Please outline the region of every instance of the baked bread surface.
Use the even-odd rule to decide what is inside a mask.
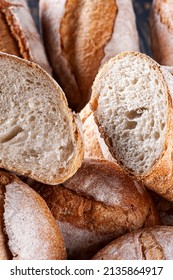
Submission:
[[[157,226],[155,227],[147,228],[132,232],[125,235],[115,240],[99,252],[91,259],[96,260],[173,260],[173,253],[172,249],[173,243],[173,226]]]
[[[38,259],[36,260],[65,259],[66,257],[66,252],[63,239],[54,219],[44,200],[32,189],[17,178],[16,176],[0,170],[0,190],[3,195],[3,202],[1,198],[1,204],[3,204],[3,209],[1,209],[1,219],[0,224],[4,224],[1,230],[1,235],[0,240],[4,239],[3,243],[6,253],[3,257],[3,259],[8,259],[31,260]]]

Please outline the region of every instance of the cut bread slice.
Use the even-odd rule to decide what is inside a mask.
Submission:
[[[55,220],[52,215],[45,202],[35,191],[21,181],[14,175],[0,170],[0,201],[2,206],[0,210],[0,259],[37,260],[41,260],[66,259],[66,251],[64,241]]]
[[[73,175],[80,166],[83,158],[83,142],[74,116],[69,108],[64,94],[56,82],[43,70],[35,64],[16,57],[11,55],[0,53],[0,106],[1,110],[0,119],[0,167],[35,179],[44,183],[53,184],[61,183]]]
[[[101,69],[96,78],[93,87],[91,106],[100,131],[106,142],[109,147],[110,151],[120,164],[124,168],[138,179],[142,179],[147,186],[169,199],[173,200],[173,177],[171,153],[172,153],[172,126],[172,107],[170,94],[172,86],[172,77],[170,73],[163,69],[161,69],[159,65],[146,55],[136,52],[131,52],[127,53],[123,53],[112,59]]]

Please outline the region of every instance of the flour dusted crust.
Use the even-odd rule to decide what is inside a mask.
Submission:
[[[173,9],[173,2],[170,0],[154,0],[152,4],[150,18],[151,41],[152,53],[153,57],[156,61],[162,65],[172,66],[173,64],[173,56],[172,52],[173,44],[173,19],[172,21],[173,15],[172,11]]]
[[[97,125],[95,122],[93,114],[91,109],[90,108],[89,103],[87,103],[87,105],[81,110],[80,115],[82,122],[83,133],[84,139],[84,157],[87,158],[93,158],[103,160],[107,160],[112,162],[117,163],[115,159],[116,158],[113,158],[103,138],[102,138]]]
[[[1,224],[3,218],[3,228],[0,232],[1,235],[0,240],[0,245],[3,236],[6,250],[6,254],[3,259],[35,260],[41,260],[62,259],[66,259],[66,252],[63,239],[54,219],[44,200],[32,189],[21,181],[14,175],[0,170],[0,189],[1,193],[4,192],[3,197],[3,208],[0,224]]]
[[[139,50],[139,45],[135,22],[135,18],[131,0],[119,1],[112,0],[108,1],[101,0],[87,1],[89,0],[75,1],[68,0],[63,1],[51,0],[40,0],[40,11],[43,34],[48,55],[53,69],[55,77],[65,91],[70,106],[75,110],[80,111],[89,100],[91,93],[91,87],[98,70],[103,63],[111,57],[123,50]],[[126,22],[122,21],[125,16]]]
[[[97,250],[115,238],[135,229],[152,225],[159,224],[159,219],[156,209],[144,187],[130,179],[116,164],[107,161],[99,160],[89,159],[84,161],[81,167],[74,176],[60,186],[52,186],[40,185],[40,189],[36,183],[39,194],[44,198],[57,222],[60,228],[67,247],[68,258],[77,259],[87,259],[96,253]],[[32,186],[35,186],[33,181]]]
[[[20,54],[23,58],[34,62],[38,64],[50,74],[52,75],[52,71],[47,59],[43,45],[39,34],[37,30],[33,19],[30,12],[26,0],[2,0],[0,3],[0,11],[5,17],[7,26],[10,30],[16,41],[16,46]],[[13,51],[9,51],[10,54],[17,54]]]
[[[173,226],[156,226],[152,227],[143,229],[129,233],[115,240],[107,246],[98,252],[92,259],[95,260],[172,260],[173,258],[172,246],[173,246]]]

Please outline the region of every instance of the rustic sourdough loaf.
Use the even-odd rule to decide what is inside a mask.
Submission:
[[[31,62],[4,53],[0,53],[0,75],[1,79],[0,84],[1,88],[0,95],[0,106],[1,110],[0,119],[0,167],[7,169],[32,178],[45,183],[54,184],[60,183],[66,180],[75,173],[80,166],[83,158],[83,142],[74,116],[69,108],[64,94],[56,82],[43,70],[37,65]]]
[[[104,248],[97,253],[92,259],[95,260],[173,260],[173,249],[172,251],[173,243],[173,226],[156,226],[149,228],[142,229],[129,233],[128,233],[112,242]]]
[[[154,59],[159,63],[162,65],[167,65],[172,66],[173,64],[173,55],[172,51],[173,45],[173,1],[171,0],[153,0],[151,9],[150,18],[150,26],[152,54]]]
[[[173,200],[173,186],[172,153],[173,133],[172,102],[173,82],[171,74],[164,69],[161,69],[159,65],[150,58],[143,54],[136,52],[129,52],[127,53],[122,53],[105,64],[98,74],[94,82],[92,98],[90,103],[97,123],[100,131],[106,142],[113,156],[124,169],[138,180],[143,180],[146,186],[168,199]]]
[[[16,176],[0,170],[0,259],[36,260],[66,259],[66,251],[63,239],[54,218],[53,217],[44,200],[32,189],[17,178]]]
[[[36,28],[35,24],[28,7],[26,0],[1,0],[0,3],[0,51],[15,55],[34,62],[38,64],[43,68],[50,74],[52,74],[52,71],[47,59],[41,38]]]
[[[111,57],[122,51],[133,50],[139,50],[139,45],[137,32],[136,28],[135,17],[131,0],[92,0],[94,1],[86,0],[75,1],[71,0],[40,0],[40,15],[42,26],[42,30],[46,48],[49,59],[54,72],[54,76],[65,92],[70,106],[75,110],[80,111],[90,98],[90,90],[94,79],[100,66]]]
[[[160,222],[157,211],[149,195],[143,187],[139,183],[135,182],[130,178],[115,164],[107,161],[89,159],[84,161],[81,167],[75,175],[61,185],[57,186],[47,186],[32,182],[31,186],[37,188],[38,193],[43,197],[57,222],[65,241],[68,259],[90,259],[96,252],[115,238],[122,235],[127,232],[143,227],[159,224]]]

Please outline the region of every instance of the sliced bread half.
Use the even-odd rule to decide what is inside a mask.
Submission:
[[[98,74],[94,82],[91,103],[91,107],[100,131],[106,142],[112,154],[123,168],[139,180],[142,179],[147,186],[162,195],[168,199],[173,200],[173,188],[172,151],[173,136],[172,101],[171,95],[173,82],[171,74],[162,68],[153,60],[144,54],[137,52],[127,52],[119,55],[105,64]]]
[[[56,82],[43,70],[35,64],[16,57],[11,55],[0,53],[0,106],[1,110],[0,117],[0,167],[32,178],[45,183],[51,184],[55,184],[63,182],[73,175],[80,166],[83,158],[83,142],[74,116],[69,108],[64,94]]]

